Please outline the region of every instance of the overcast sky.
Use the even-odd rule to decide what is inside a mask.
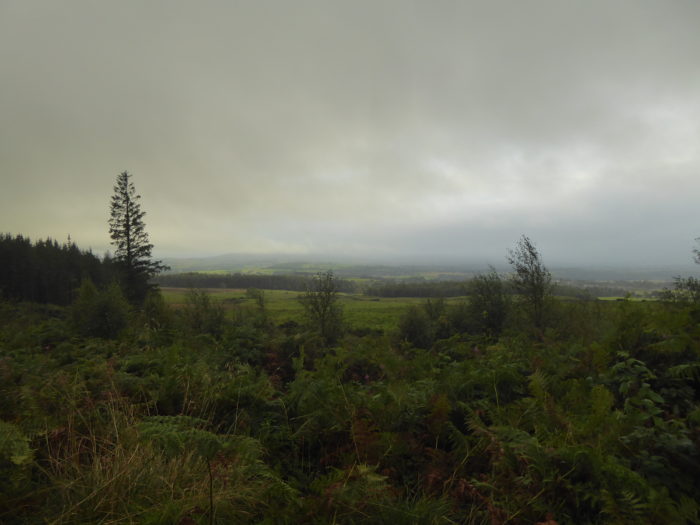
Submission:
[[[389,260],[401,256],[503,263],[507,249],[524,233],[534,240],[546,261],[555,264],[690,264],[700,225],[700,4],[696,1],[357,1],[123,1],[119,2],[2,0],[0,6],[0,231],[64,240],[69,233],[79,246],[101,253],[110,248],[107,222],[113,185],[121,170],[132,173],[156,256],[205,255],[238,252],[331,253]]]

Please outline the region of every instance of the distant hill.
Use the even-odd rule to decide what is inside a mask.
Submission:
[[[341,278],[390,279],[462,280],[488,270],[488,266],[472,263],[461,265],[436,263],[432,264],[378,264],[368,263],[358,260],[335,260],[332,256],[324,255],[256,254],[225,254],[209,257],[183,258],[168,258],[163,261],[171,267],[170,273],[197,272],[224,273],[244,273],[282,275],[297,274],[309,275],[322,271],[332,270]],[[553,275],[558,280],[594,281],[605,282],[632,281],[657,281],[661,283],[669,283],[676,276],[700,275],[700,265],[640,266],[636,267],[602,266],[568,267],[549,267]],[[509,273],[510,267],[505,264],[496,266],[498,272]]]

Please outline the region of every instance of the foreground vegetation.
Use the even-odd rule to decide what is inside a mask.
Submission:
[[[692,304],[677,302],[550,302],[542,333],[533,331],[523,302],[515,301],[495,334],[465,301],[414,300],[391,327],[361,332],[361,322],[343,326],[330,344],[298,303],[298,321],[278,321],[263,294],[251,290],[244,301],[230,303],[229,315],[205,292],[192,292],[169,306],[158,293],[150,296],[142,308],[131,308],[114,289],[83,286],[71,307],[2,302],[0,340],[0,522],[11,523],[696,523],[698,519],[700,342],[700,310]],[[361,301],[362,309],[385,302]]]
[[[600,301],[570,293],[564,300],[530,239],[523,237],[508,256],[515,272],[506,281],[493,269],[460,286],[468,296],[408,298],[346,294],[331,271],[303,281],[303,291],[166,291],[165,295],[147,285],[149,263],[123,254],[101,260],[72,246],[1,236],[0,248],[7,261],[0,290],[0,523],[210,523],[298,523],[553,524],[699,523],[700,368],[700,282],[681,279],[657,302]]]

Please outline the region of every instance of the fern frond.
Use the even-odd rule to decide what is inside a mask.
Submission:
[[[550,383],[550,377],[540,369],[537,369],[530,375],[528,388],[532,396],[539,400],[537,401],[543,402],[547,399]]]
[[[646,522],[649,505],[639,496],[633,492],[628,490],[624,490],[619,493],[614,494],[610,491],[604,490],[602,495],[603,497],[603,513],[609,516],[614,524],[625,525],[629,525]]]
[[[685,363],[668,368],[666,372],[667,375],[672,378],[690,381],[700,381],[700,362],[694,362],[692,363]]]

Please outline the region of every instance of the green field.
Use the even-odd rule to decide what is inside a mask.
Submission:
[[[383,298],[371,297],[359,294],[347,294],[339,293],[339,302],[343,309],[343,316],[348,327],[388,331],[396,327],[400,318],[409,306],[423,303],[426,299],[420,298]],[[265,290],[264,294],[268,313],[273,321],[278,324],[290,320],[300,322],[303,316],[303,309],[298,299],[300,292],[279,290]],[[232,316],[236,308],[255,307],[255,301],[247,297],[245,290],[237,289],[205,289],[212,299],[221,303],[228,312]],[[163,295],[167,303],[176,306],[184,304],[189,290],[184,288],[162,288]],[[466,298],[448,298],[445,303],[452,304]]]
[[[416,297],[382,298],[356,294],[339,293],[338,298],[343,310],[343,318],[348,328],[361,329],[381,330],[387,333],[396,328],[401,317],[409,306],[423,304],[426,299]],[[303,310],[298,298],[302,292],[281,290],[264,290],[266,310],[274,323],[279,324],[289,321],[303,321]],[[213,301],[221,303],[229,316],[233,317],[237,308],[255,308],[255,301],[247,296],[245,289],[208,288],[203,291],[207,291]],[[160,289],[166,302],[176,308],[184,304],[191,289],[164,287]],[[636,302],[653,301],[653,298],[611,296],[597,298],[602,301],[613,302],[626,300]],[[467,300],[466,296],[445,299],[446,304],[454,304]],[[575,299],[563,297],[559,300],[568,301]]]

